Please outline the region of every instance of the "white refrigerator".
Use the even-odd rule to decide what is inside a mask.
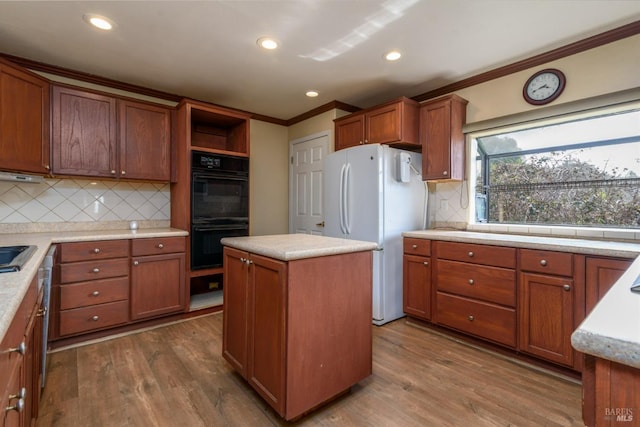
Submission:
[[[427,189],[420,176],[421,164],[421,154],[377,144],[367,144],[337,151],[326,156],[323,187],[325,208],[325,225],[324,232],[326,236],[376,242],[378,246],[373,255],[373,324],[381,325],[404,316],[403,309],[403,259],[402,232],[425,228]]]

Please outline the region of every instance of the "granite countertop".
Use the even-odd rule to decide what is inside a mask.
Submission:
[[[532,249],[560,251],[591,255],[595,255],[626,258],[636,258],[640,253],[640,243],[592,240],[528,235],[524,235],[489,233],[469,231],[435,230],[418,230],[418,231],[403,232],[403,236],[407,237],[468,243],[473,243],[517,247]]]
[[[573,347],[578,351],[626,365],[640,368],[640,293],[630,292],[630,286],[640,274],[640,243],[622,242],[564,238],[487,233],[467,231],[431,230],[420,230],[402,233],[406,237],[517,247],[578,253],[582,254],[629,258],[636,258],[631,266],[606,294],[572,335],[571,340]]]
[[[223,245],[284,261],[294,260],[339,254],[373,250],[378,246],[375,242],[370,242],[337,238],[303,234],[285,234],[279,235],[253,236],[222,238]]]
[[[37,275],[37,271],[49,248],[53,244],[71,242],[162,237],[185,236],[189,235],[186,231],[172,228],[140,229],[135,231],[127,230],[106,230],[67,232],[0,234],[0,246],[23,245],[33,245],[38,248],[20,271],[0,274],[0,341],[4,338],[5,334],[23,299],[32,280]]]

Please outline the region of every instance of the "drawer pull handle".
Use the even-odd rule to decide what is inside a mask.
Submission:
[[[24,341],[22,341],[17,347],[8,349],[8,352],[14,352],[23,355],[26,353],[27,349],[26,342]]]
[[[423,263],[426,267],[427,265],[428,267],[429,263],[428,261],[424,261]]]
[[[138,266],[139,265],[139,261],[134,261],[133,264],[134,266]]]
[[[469,285],[473,285],[475,283],[473,279],[469,279],[468,281]]]
[[[417,244],[413,244],[412,247],[413,249],[417,249],[418,245]]]
[[[563,285],[563,290],[565,291],[569,291],[571,290],[571,286],[567,284]]]
[[[468,254],[469,257],[473,257],[474,255],[475,254],[471,251],[469,251]]]
[[[91,295],[95,297],[99,296],[100,292],[98,291],[93,291]]]
[[[163,249],[164,247],[165,246],[161,243],[156,246],[160,249]]]
[[[91,320],[93,321],[97,321],[99,320],[99,316],[95,315],[93,316],[92,316]]]
[[[95,273],[99,273],[100,271],[100,269],[98,268],[93,268],[92,272]]]
[[[469,321],[474,321],[474,319],[475,319],[473,315],[469,315],[468,318]]]
[[[547,264],[547,260],[543,259],[540,261],[540,265],[542,266],[546,266]]]
[[[92,251],[96,254],[100,253],[100,249],[98,248],[96,248]]]

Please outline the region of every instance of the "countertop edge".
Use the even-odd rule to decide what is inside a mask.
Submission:
[[[640,355],[638,343],[630,342],[599,334],[578,328],[573,333],[571,337],[571,343],[574,349],[587,354],[612,361],[621,364],[640,369]]]

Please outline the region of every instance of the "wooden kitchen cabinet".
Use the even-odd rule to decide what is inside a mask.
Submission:
[[[371,285],[372,257],[370,251],[287,261],[282,261],[231,248],[224,247],[224,283],[223,356],[276,411],[287,420],[294,419],[349,389],[353,384],[370,375],[372,367],[371,352]]]
[[[518,252],[521,271],[519,282],[519,350],[570,367],[574,367],[574,351],[571,345],[571,334],[574,329],[574,315],[576,304],[576,291],[573,278],[573,254],[548,251],[522,249]]]
[[[40,389],[39,376],[42,346],[41,333],[42,329],[39,316],[42,293],[38,293],[38,282],[36,276],[29,287],[0,345],[0,403],[2,410],[0,414],[0,427],[14,426],[19,427],[33,425],[37,416],[40,396]]]
[[[131,295],[131,320],[137,320],[144,319],[170,313],[183,311],[185,306],[185,237],[180,237],[163,238],[137,239],[132,240]]]
[[[438,99],[421,104],[420,111],[420,137],[423,157],[422,174],[423,180],[464,180],[465,162],[465,146],[462,128],[466,121],[466,106],[468,101],[455,95],[449,95]]]
[[[504,345],[515,348],[517,343],[516,314],[516,248],[438,241],[433,243],[436,257],[434,272],[434,286],[436,290],[436,307],[434,319],[436,323]]]
[[[431,296],[432,292],[431,281],[431,272],[430,241],[419,239],[405,238],[403,244],[404,248],[403,265],[403,310],[407,315],[424,320],[431,320]]]
[[[59,272],[59,282],[52,287],[53,305],[51,339],[85,333],[127,323],[129,318],[129,240],[64,243],[58,246]]]
[[[600,257],[586,257],[586,264],[585,284],[586,288],[586,315],[588,315],[598,302],[615,283],[629,267],[633,261],[631,260],[620,259]]]
[[[50,173],[50,148],[49,141],[50,107],[49,82],[41,77],[6,61],[0,59],[0,169],[21,172],[28,172],[46,174]]]
[[[335,151],[353,146],[371,143],[389,144],[402,148],[415,149],[420,147],[420,142],[418,137],[419,123],[419,103],[404,97],[399,99],[334,120],[335,124]]]
[[[171,172],[170,165],[170,144],[171,140],[170,109],[162,106],[120,98],[101,93],[57,85],[53,85],[52,96],[52,127],[53,173],[64,175],[77,175],[94,177],[169,181]]]

